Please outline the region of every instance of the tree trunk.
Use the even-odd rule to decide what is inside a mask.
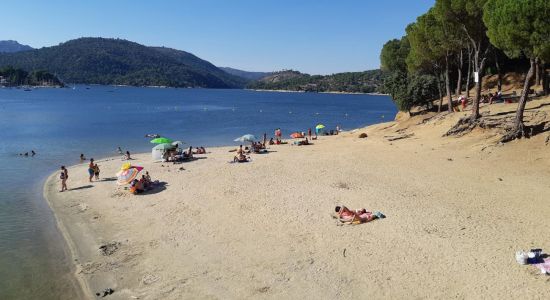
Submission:
[[[514,126],[512,132],[508,134],[509,140],[516,138],[524,137],[524,130],[523,117],[526,104],[528,97],[528,93],[531,86],[531,81],[533,77],[536,66],[535,59],[531,57],[530,62],[530,68],[525,78],[524,87],[523,87],[516,114]]]
[[[481,95],[482,83],[482,79],[485,67],[486,58],[489,48],[486,49],[484,56],[480,62],[480,45],[478,44],[475,49],[474,56],[474,68],[478,73],[478,81],[475,85],[475,97],[472,106],[471,122],[477,119],[480,117],[479,110],[480,101]]]
[[[497,92],[501,92],[502,90],[502,74],[500,66],[498,59],[498,56],[496,50],[495,53],[495,66],[497,70]]]
[[[446,91],[448,99],[448,112],[453,112],[452,99],[451,89],[450,85],[449,74],[449,65],[448,58],[449,60],[449,55],[447,52],[445,59],[445,79]]]
[[[470,96],[470,84],[471,76],[472,58],[472,51],[470,46],[468,46],[468,67],[466,83],[466,98],[469,98]]]
[[[441,84],[441,74],[439,74],[438,79],[438,84],[439,98],[438,113],[440,113],[442,108],[443,98],[443,96]]]
[[[543,62],[541,65],[542,74],[542,83],[543,91],[544,95],[549,95],[550,91],[550,80],[549,75],[546,70],[547,65]]]
[[[463,52],[461,48],[458,62],[458,72],[457,77],[458,75],[456,90],[456,96],[457,98],[460,97],[462,90],[462,76],[463,58]]]
[[[540,83],[540,79],[541,75],[540,66],[541,64],[539,62],[538,57],[535,61],[535,85],[539,85]]]

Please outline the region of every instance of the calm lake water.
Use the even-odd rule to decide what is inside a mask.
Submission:
[[[236,137],[250,133],[261,137],[265,131],[271,137],[275,128],[280,127],[286,138],[292,131],[306,131],[320,122],[332,129],[338,124],[345,130],[393,119],[396,109],[389,97],[383,96],[260,92],[240,90],[182,89],[165,89],[98,86],[77,86],[76,89],[35,89],[29,92],[18,89],[0,89],[0,196],[0,299],[74,299],[75,287],[71,281],[70,266],[62,236],[58,231],[51,211],[42,196],[42,186],[45,179],[62,164],[69,165],[79,163],[79,154],[84,153],[88,157],[100,158],[115,155],[118,146],[133,153],[150,151],[151,145],[144,135],[148,133],[158,133],[194,146],[206,146],[233,145]],[[34,150],[38,153],[33,157],[23,157],[18,154]]]

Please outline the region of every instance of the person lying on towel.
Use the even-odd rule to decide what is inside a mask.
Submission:
[[[356,224],[365,223],[373,220],[377,218],[382,218],[386,217],[381,213],[379,212],[373,213],[368,211],[364,208],[356,210],[351,210],[344,206],[336,206],[335,209],[336,216],[341,222],[346,223]]]

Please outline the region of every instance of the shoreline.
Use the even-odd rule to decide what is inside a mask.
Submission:
[[[109,287],[116,290],[111,299],[243,298],[268,298],[309,297],[350,299],[361,297],[395,298],[400,297],[437,298],[454,294],[461,298],[492,297],[541,297],[547,293],[546,281],[533,266],[518,266],[513,259],[515,251],[531,248],[550,249],[550,244],[539,237],[547,228],[546,216],[550,211],[545,204],[548,188],[536,180],[550,176],[550,158],[542,135],[500,147],[491,132],[480,132],[458,138],[440,136],[466,112],[438,118],[424,115],[405,120],[382,123],[345,132],[337,136],[322,136],[311,146],[270,146],[271,153],[253,156],[253,162],[245,164],[229,164],[231,146],[208,148],[206,158],[178,165],[150,162],[150,153],[137,154],[133,163],[144,166],[154,179],[167,182],[167,188],[154,193],[133,196],[110,180],[94,183],[87,189],[84,164],[69,167],[69,187],[77,190],[58,194],[56,172],[44,184],[44,196],[64,230],[63,235],[74,252],[75,273],[91,294]],[[354,208],[363,207],[386,214],[387,218],[356,226],[338,226],[330,217],[330,210],[341,204]],[[122,163],[117,157],[98,161],[104,177],[111,177]],[[99,254],[99,245],[118,242],[115,253],[108,256]],[[504,104],[481,108],[495,114],[514,109]],[[516,158],[522,153],[530,153],[524,161]],[[356,137],[363,132],[369,133],[367,140]],[[410,136],[397,140],[388,140],[406,134]],[[530,108],[541,104],[529,102]]]
[[[64,240],[64,245],[65,251],[69,256],[71,268],[72,275],[71,277],[75,280],[78,285],[78,289],[76,291],[77,295],[83,299],[94,299],[90,296],[94,294],[91,291],[87,281],[83,277],[79,275],[78,270],[78,266],[76,263],[78,256],[78,248],[74,243],[73,239],[69,233],[67,227],[58,213],[56,209],[47,194],[47,189],[48,183],[52,181],[57,176],[59,172],[55,172],[46,178],[44,185],[43,192],[42,196],[47,203],[54,216],[56,225]]]
[[[291,93],[309,93],[328,94],[332,94],[353,95],[362,95],[383,96],[389,96],[389,94],[378,93],[374,92],[369,93],[353,92],[346,92],[332,91],[312,92],[304,91],[288,90],[284,90],[258,89],[243,89],[246,90],[260,92],[270,92]]]

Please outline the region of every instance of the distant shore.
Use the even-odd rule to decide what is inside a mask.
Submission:
[[[462,138],[442,138],[443,133],[468,112],[438,117],[426,115],[371,126],[332,136],[322,136],[310,146],[269,146],[270,153],[252,155],[252,162],[232,165],[230,147],[210,148],[201,159],[181,164],[152,163],[150,153],[138,154],[132,164],[142,166],[155,179],[166,183],[165,187],[144,195],[132,195],[112,180],[123,162],[118,157],[98,161],[104,181],[87,183],[86,164],[69,167],[69,191],[60,194],[57,173],[49,177],[44,187],[44,194],[56,216],[73,253],[77,276],[89,294],[108,288],[116,290],[108,299],[257,298],[320,298],[327,299],[388,298],[439,298],[451,295],[461,298],[542,298],[548,293],[547,281],[533,266],[520,266],[512,259],[516,250],[534,248],[550,249],[550,243],[539,235],[547,230],[547,186],[540,184],[540,178],[549,178],[549,157],[543,134],[517,143],[498,146],[492,133],[478,132]],[[330,216],[335,206],[341,205],[383,212],[388,218],[357,226],[339,226]],[[515,108],[502,104],[482,107],[481,111],[499,115]],[[548,113],[548,100],[528,102],[528,108],[538,107]],[[368,133],[368,139],[359,138],[359,133]]]
[[[389,94],[377,93],[369,93],[351,92],[331,91],[325,91],[319,92],[311,91],[313,92],[307,91],[286,90],[280,89],[282,90],[262,89],[245,89],[248,90],[262,92],[270,92],[291,93],[312,93],[331,94],[335,94],[356,95],[365,95],[382,96],[386,96]]]

